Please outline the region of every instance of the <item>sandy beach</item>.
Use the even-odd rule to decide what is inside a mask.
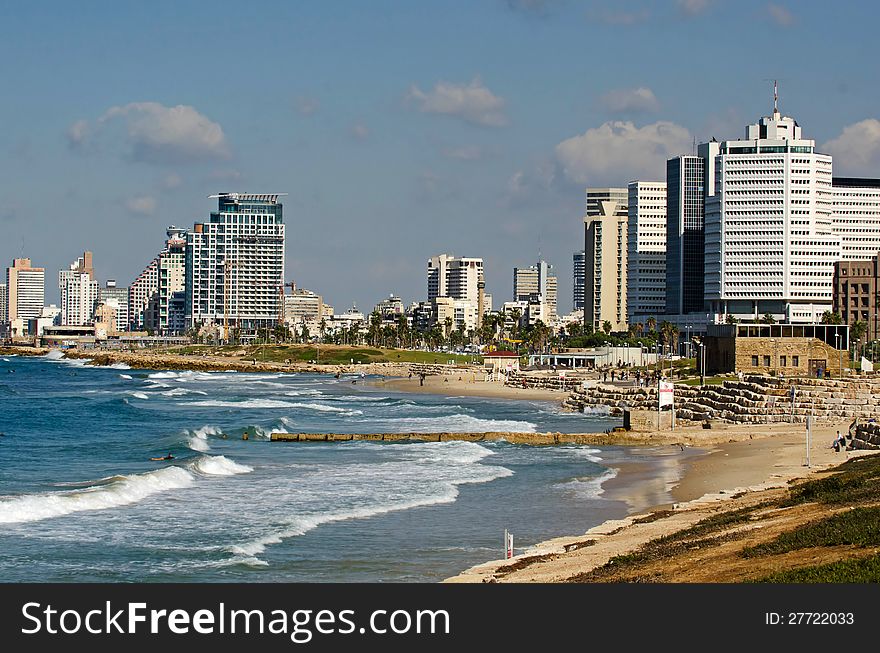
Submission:
[[[482,371],[464,371],[459,374],[426,376],[422,385],[416,376],[409,378],[390,377],[374,383],[375,385],[396,391],[438,394],[449,396],[473,396],[490,398],[547,401],[560,403],[568,396],[568,392],[555,390],[532,388],[519,388],[508,386],[498,381],[484,381]]]
[[[790,480],[811,477],[852,457],[872,453],[860,451],[834,451],[830,445],[838,429],[844,434],[849,423],[832,423],[814,427],[809,467],[806,463],[806,435],[803,425],[778,424],[770,426],[730,427],[721,438],[717,432],[705,438],[706,455],[688,457],[682,462],[683,476],[669,488],[674,502],[657,504],[621,519],[606,522],[586,532],[542,542],[511,559],[491,561],[471,568],[444,582],[562,582],[603,565],[614,556],[634,551],[647,542],[688,527],[725,507],[733,508],[740,504],[753,504],[782,491]],[[610,497],[627,500],[626,492],[644,493],[646,488],[628,483],[617,488],[612,481],[605,488]],[[697,444],[700,438],[692,426],[688,438]],[[632,504],[638,505],[644,497],[630,497]],[[662,514],[664,518],[652,519],[651,514]]]

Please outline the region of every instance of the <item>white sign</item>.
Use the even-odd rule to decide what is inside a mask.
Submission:
[[[674,387],[673,383],[661,380],[659,383],[659,407],[662,407],[666,405],[673,405]]]
[[[505,558],[508,559],[512,558],[514,555],[513,539],[513,535],[505,529],[504,540],[505,538]]]
[[[565,371],[559,371],[558,374],[558,378],[562,380],[564,380],[566,376]]]
[[[861,371],[866,372],[870,372],[874,371],[874,367],[872,361],[871,361],[863,356],[861,359]]]

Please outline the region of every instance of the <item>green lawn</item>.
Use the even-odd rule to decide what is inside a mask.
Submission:
[[[478,364],[482,363],[482,358],[478,356],[391,349],[322,344],[317,346],[313,345],[256,345],[215,347],[203,345],[196,345],[170,349],[169,353],[192,355],[203,354],[239,357],[245,360],[254,359],[267,362],[284,362],[288,360],[300,362],[314,361],[323,364],[377,363],[386,362],[444,364],[452,360],[457,364],[474,362]]]

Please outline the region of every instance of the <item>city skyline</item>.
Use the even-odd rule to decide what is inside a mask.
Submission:
[[[480,3],[339,5],[335,10],[265,2],[247,10],[233,4],[159,3],[146,7],[44,5],[5,10],[2,53],[21,64],[9,70],[8,87],[17,89],[0,110],[10,128],[0,135],[0,172],[7,198],[0,212],[0,261],[27,256],[51,274],[87,248],[95,253],[97,279],[129,286],[162,245],[165,228],[204,220],[213,207],[207,196],[219,192],[287,192],[284,217],[290,231],[285,263],[286,280],[320,293],[341,311],[355,303],[366,310],[391,292],[408,302],[423,298],[423,261],[439,252],[485,259],[487,292],[506,299],[511,268],[531,264],[540,254],[558,270],[561,314],[570,310],[572,253],[581,249],[584,187],[624,187],[630,180],[665,181],[665,159],[692,152],[693,142],[741,138],[744,126],[772,110],[772,78],[780,79],[780,111],[795,117],[822,150],[834,155],[834,176],[880,176],[880,127],[874,69],[857,64],[871,59],[869,31],[878,10],[853,3],[837,3],[833,12],[819,6],[758,2],[631,2],[627,4],[500,0]],[[747,48],[734,30],[717,29],[728,22],[750,28]],[[48,283],[46,302],[60,304],[57,288]],[[241,47],[225,47],[219,35],[232,34]],[[830,39],[837,44],[832,52],[813,47]],[[689,74],[668,62],[686,62]]]

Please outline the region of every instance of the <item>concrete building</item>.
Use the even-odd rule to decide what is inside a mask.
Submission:
[[[186,230],[171,225],[166,232],[167,239],[164,250],[157,256],[157,285],[155,295],[155,307],[150,313],[150,320],[144,324],[146,328],[160,335],[177,335],[183,333],[186,329],[184,317],[179,299],[175,302],[175,294],[184,293],[186,286]]]
[[[283,317],[283,304],[279,290],[284,283],[285,228],[279,194],[221,193],[210,197],[218,199],[218,210],[211,213],[208,222],[197,223],[187,235],[186,258],[186,319],[188,326],[216,324],[235,329],[243,336],[254,336],[258,329],[273,328]]]
[[[427,271],[428,301],[438,297],[449,297],[462,300],[478,301],[478,283],[484,282],[483,265],[483,258],[457,258],[448,254],[441,254],[428,259]]]
[[[867,323],[866,341],[872,341],[880,338],[880,254],[876,254],[873,258],[866,260],[855,260],[839,261],[835,263],[833,283],[834,293],[834,310],[840,314],[844,323],[851,326],[856,322],[861,321]]]
[[[598,331],[606,321],[610,322],[613,330],[619,331],[627,329],[627,213],[628,192],[627,188],[587,188],[586,193],[585,240],[584,325]]]
[[[65,277],[65,284],[61,294],[61,320],[63,326],[76,326],[92,324],[94,320],[94,314],[98,304],[100,288],[99,282],[85,272],[77,272],[72,275]]]
[[[584,306],[585,262],[585,252],[582,250],[573,254],[573,311],[584,310]]]
[[[100,289],[99,294],[99,304],[111,304],[115,305],[116,315],[115,332],[123,332],[128,330],[130,321],[129,316],[129,289],[126,287],[121,287],[117,286],[116,280],[110,279],[106,281],[105,287]]]
[[[405,314],[405,308],[401,298],[392,294],[388,298],[382,301],[375,306],[374,311],[384,318],[396,318],[401,315]]]
[[[814,140],[802,138],[801,128],[793,118],[781,115],[774,101],[773,113],[746,127],[745,139],[701,145],[701,151],[707,151],[707,194],[705,208],[705,297],[716,322],[724,322],[729,314],[738,319],[755,320],[768,313],[778,320],[800,323],[817,323],[823,312],[831,309],[833,265],[841,256],[840,236],[834,234],[832,227],[832,157],[816,151]]]
[[[522,301],[543,304],[541,312],[545,317],[542,321],[546,323],[556,318],[557,312],[557,277],[551,273],[553,269],[546,261],[540,260],[535,265],[525,268],[513,268],[513,301]]]
[[[703,144],[700,156],[688,155],[675,157],[667,161],[666,282],[666,313],[673,315],[697,313],[705,314],[704,282],[705,249],[704,206],[706,191],[706,160],[717,153],[710,154],[712,144]]]
[[[44,268],[33,267],[29,258],[18,258],[13,260],[12,266],[7,269],[6,277],[7,297],[7,320],[9,324],[9,333],[12,337],[27,335],[28,331],[28,320],[40,317],[45,303],[45,272]]]
[[[325,305],[321,296],[309,290],[296,287],[291,294],[284,296],[284,320],[288,327],[312,320],[320,321],[323,316],[329,318],[333,315],[332,310],[327,313],[324,309]]]
[[[841,238],[841,259],[851,261],[869,260],[880,252],[880,179],[832,177],[832,231]]]
[[[8,289],[6,283],[0,283],[0,324],[5,324],[8,320]]]
[[[667,199],[667,182],[633,181],[628,184],[627,223],[627,292],[626,299],[628,323],[633,324],[652,316],[656,318],[666,312]]]
[[[43,308],[40,317],[29,319],[28,332],[35,336],[42,336],[45,330],[60,325],[61,319],[61,308],[53,304]]]
[[[147,314],[151,300],[158,291],[158,257],[149,262],[145,268],[132,283],[129,289],[129,331],[145,331],[148,318]]]

